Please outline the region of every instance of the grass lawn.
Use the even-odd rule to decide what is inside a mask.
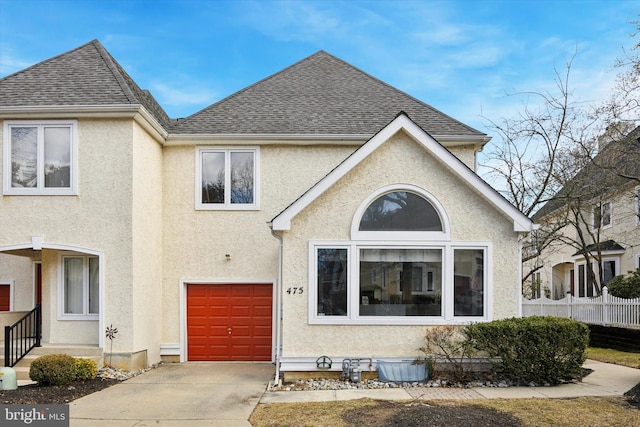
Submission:
[[[433,411],[442,406],[446,407],[453,418],[458,410],[462,414],[471,406],[480,406],[510,414],[521,421],[523,426],[530,427],[555,426],[571,427],[604,426],[637,427],[640,423],[640,409],[630,405],[622,398],[600,398],[586,397],[570,399],[510,399],[443,401],[424,401],[423,411]],[[307,427],[323,426],[342,427],[355,426],[345,421],[344,416],[355,411],[365,412],[376,426],[382,425],[389,426],[393,425],[393,414],[379,402],[365,399],[360,400],[323,402],[263,404],[257,406],[249,421],[253,427],[282,427],[286,426]],[[402,406],[416,405],[416,402],[396,402],[399,406],[398,411],[403,411]],[[382,419],[390,420],[390,424],[379,424]],[[480,420],[477,425],[488,425]]]
[[[588,347],[586,353],[588,359],[590,359],[602,362],[616,364],[636,368],[640,368],[640,353],[625,352],[616,350],[591,347]]]
[[[432,408],[446,406],[453,416],[456,410],[464,411],[471,406],[478,406],[492,409],[509,414],[521,421],[523,426],[529,427],[548,426],[578,427],[589,426],[608,426],[635,427],[640,425],[640,409],[629,404],[624,397],[584,397],[569,399],[502,399],[480,400],[438,401],[422,401],[425,412]],[[292,426],[301,427],[322,426],[347,427],[354,425],[345,421],[344,414],[362,411],[369,415],[371,420],[393,419],[393,413],[378,402],[366,399],[349,401],[290,403],[259,405],[250,418],[251,426],[258,427]],[[640,368],[640,353],[631,353],[614,350],[588,347],[587,358],[603,362],[618,364],[634,368]],[[415,402],[397,403],[402,411],[402,405],[414,405]]]

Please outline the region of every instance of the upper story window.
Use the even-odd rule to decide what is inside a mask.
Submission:
[[[612,224],[612,207],[611,202],[605,202],[594,206],[593,211],[593,229],[604,228],[609,228]]]
[[[382,195],[372,202],[365,211],[360,222],[359,231],[443,231],[442,224],[439,215],[431,204],[421,196],[407,191],[393,191]]]
[[[259,209],[258,194],[259,187],[258,183],[259,169],[259,148],[197,148],[196,165],[197,176],[196,181],[196,208],[206,210],[248,210]]]
[[[354,216],[351,233],[353,239],[364,240],[423,240],[436,241],[449,239],[449,224],[444,209],[440,204],[437,199],[419,187],[410,185],[393,185],[379,189],[374,193],[363,203]]]
[[[77,193],[77,121],[50,121],[44,122],[26,121],[5,122],[3,132],[3,190],[6,195],[73,195]]]

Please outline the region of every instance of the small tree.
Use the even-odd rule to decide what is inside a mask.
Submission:
[[[428,328],[425,335],[425,345],[419,349],[433,362],[436,369],[439,364],[438,359],[445,359],[447,363],[447,369],[440,369],[440,373],[445,373],[450,375],[452,380],[458,382],[462,382],[470,379],[471,371],[471,366],[468,362],[469,357],[473,355],[474,349],[467,337],[464,329],[456,326],[448,325],[444,326],[436,326]]]

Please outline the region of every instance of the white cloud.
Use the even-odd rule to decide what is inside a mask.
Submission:
[[[5,76],[14,73],[32,65],[37,62],[32,61],[22,58],[14,56],[10,50],[4,48],[0,50],[0,76]]]
[[[183,87],[171,86],[165,83],[156,83],[151,84],[151,93],[166,110],[171,117],[185,117],[214,102],[216,98],[216,94],[208,88],[202,87]]]

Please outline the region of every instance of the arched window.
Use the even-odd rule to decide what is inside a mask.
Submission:
[[[378,189],[363,201],[353,218],[351,232],[353,240],[406,240],[441,241],[449,239],[449,225],[446,213],[437,199],[420,187],[404,184],[397,184]]]
[[[434,207],[429,202],[419,195],[406,191],[393,191],[380,196],[369,205],[362,216],[359,227],[359,231],[443,231],[441,219]]]

